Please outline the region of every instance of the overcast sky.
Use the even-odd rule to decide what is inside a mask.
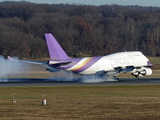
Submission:
[[[80,4],[95,5],[101,5],[110,4],[108,5],[112,4],[125,5],[132,5],[147,6],[156,6],[160,7],[160,0],[24,0],[27,1],[35,3],[41,3],[56,4],[62,3],[66,4],[67,3],[71,4],[76,3]],[[22,1],[20,0],[7,0],[10,1]],[[1,1],[6,1],[4,0],[0,0]]]

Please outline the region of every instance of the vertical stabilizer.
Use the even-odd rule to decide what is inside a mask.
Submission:
[[[46,33],[45,36],[48,48],[50,57],[50,59],[55,60],[60,60],[69,59],[68,55],[67,55],[59,44],[56,40],[51,33]]]

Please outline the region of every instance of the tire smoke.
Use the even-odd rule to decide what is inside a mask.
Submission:
[[[0,56],[0,78],[2,78],[12,74],[14,74],[21,70],[22,68],[22,64],[21,64],[19,59],[15,57],[13,57],[13,60],[7,59],[6,59],[2,56]]]

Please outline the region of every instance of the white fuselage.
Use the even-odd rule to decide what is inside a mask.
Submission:
[[[102,57],[96,62],[91,66],[85,70],[79,73],[80,74],[87,74],[85,75],[95,74],[100,71],[114,71],[115,69],[121,67],[119,68],[125,69],[125,68],[130,66],[139,67],[147,66],[147,62],[149,61],[142,53],[138,51],[133,51],[135,52],[123,52],[115,53],[105,56]],[[79,62],[71,68],[70,68],[66,70],[71,71],[77,68],[82,66],[86,60],[87,59],[89,59],[89,57],[85,57],[87,58],[84,58]]]

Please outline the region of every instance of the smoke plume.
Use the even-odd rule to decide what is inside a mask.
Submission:
[[[20,60],[18,58],[14,57],[13,60],[7,59],[6,59],[2,56],[0,56],[0,78],[6,77],[8,75],[14,74],[19,71],[20,71],[22,67],[21,66]]]

